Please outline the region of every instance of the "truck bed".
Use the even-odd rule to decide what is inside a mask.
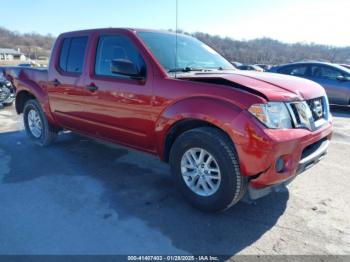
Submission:
[[[4,73],[4,74],[8,80],[12,82],[12,83],[16,88],[17,84],[17,80],[28,80],[36,82],[36,83],[45,82],[48,80],[48,69],[46,68],[27,68],[15,66],[11,67],[3,67],[1,68]]]

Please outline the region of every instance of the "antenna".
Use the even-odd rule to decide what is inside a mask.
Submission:
[[[176,1],[176,24],[175,33],[176,37],[175,50],[175,69],[179,68],[178,67],[177,62],[178,58],[177,60],[178,52],[178,0],[174,0]],[[175,78],[177,78],[177,72],[175,72]]]

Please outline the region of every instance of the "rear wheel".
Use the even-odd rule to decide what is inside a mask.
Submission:
[[[35,100],[28,100],[25,105],[23,115],[24,124],[27,135],[37,144],[41,146],[47,146],[51,144],[56,138],[58,133],[58,130],[48,123],[47,119],[44,113],[41,108],[40,104]]]
[[[218,211],[227,209],[237,203],[243,196],[246,191],[247,185],[247,179],[240,175],[238,158],[234,147],[232,143],[223,132],[214,128],[206,127],[191,130],[184,133],[177,138],[172,147],[170,154],[170,164],[177,183],[180,189],[191,204],[200,209],[207,211]]]

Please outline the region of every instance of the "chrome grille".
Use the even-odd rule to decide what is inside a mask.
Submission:
[[[297,128],[305,128],[311,130],[316,130],[327,122],[329,113],[328,105],[326,97],[320,97],[318,98],[312,99],[300,102],[292,102],[287,105],[292,118],[294,127]]]
[[[320,98],[319,98],[308,100],[306,101],[310,109],[314,120],[317,121],[323,118],[324,118],[324,113],[325,115],[324,109],[324,105],[322,97]]]

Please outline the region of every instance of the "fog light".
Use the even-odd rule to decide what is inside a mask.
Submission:
[[[277,173],[282,173],[284,169],[285,165],[285,163],[283,157],[279,157],[276,161],[275,165],[275,169]]]

